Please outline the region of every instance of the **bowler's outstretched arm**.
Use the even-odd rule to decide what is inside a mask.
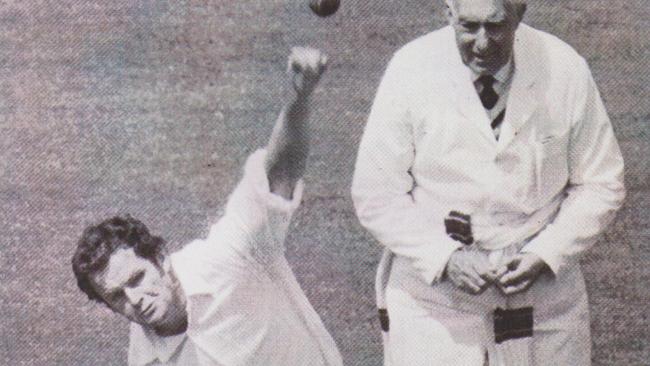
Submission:
[[[309,148],[309,136],[307,122],[309,114],[311,95],[325,69],[327,59],[320,51],[308,48],[297,47],[292,49],[288,64],[288,71],[292,78],[293,90],[289,91],[289,101],[280,114],[274,128],[267,147],[267,155],[265,166],[271,192],[290,200],[296,183],[301,178],[304,172]]]

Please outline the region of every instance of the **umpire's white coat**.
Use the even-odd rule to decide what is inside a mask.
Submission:
[[[392,59],[379,87],[360,147],[352,189],[353,198],[360,221],[395,257],[385,261],[384,285],[378,283],[380,302],[387,289],[391,345],[386,354],[394,363],[408,365],[481,364],[488,353],[491,364],[537,364],[578,365],[589,364],[590,342],[586,296],[577,258],[595,242],[624,199],[622,157],[609,120],[586,62],[570,46],[550,35],[521,24],[517,32],[514,50],[515,70],[499,141],[494,138],[490,123],[472,84],[468,68],[462,64],[451,26],[435,31],[404,46]],[[486,252],[495,263],[520,250],[537,253],[549,266],[554,274],[543,275],[527,293],[507,299],[493,288],[478,296],[463,294],[442,277],[449,255],[461,245],[446,235],[442,218],[453,209],[471,215],[475,239],[474,249]],[[491,311],[498,306],[525,306],[535,306],[535,334],[533,340],[509,356],[491,342]],[[528,361],[508,361],[512,356],[523,355]]]

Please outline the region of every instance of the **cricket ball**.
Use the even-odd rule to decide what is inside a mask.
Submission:
[[[326,17],[331,15],[335,13],[338,9],[340,5],[340,0],[310,0],[309,6],[313,12],[317,15],[321,17]]]

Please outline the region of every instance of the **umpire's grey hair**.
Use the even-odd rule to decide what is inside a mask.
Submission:
[[[508,13],[514,16],[520,21],[523,17],[527,7],[527,0],[499,0],[503,3],[504,7]],[[457,10],[457,0],[444,0],[447,6],[454,12]]]

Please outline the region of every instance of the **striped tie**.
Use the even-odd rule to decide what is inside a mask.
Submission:
[[[491,126],[493,130],[498,128],[501,124],[505,116],[506,111],[504,108],[495,119],[491,122]]]
[[[489,75],[482,75],[478,80],[482,88],[479,94],[480,99],[485,109],[490,110],[495,106],[499,98],[499,96],[494,89],[493,85],[496,80],[493,76]]]
[[[492,110],[495,106],[499,100],[499,96],[494,89],[493,86],[496,80],[493,76],[489,75],[484,75],[478,78],[478,82],[480,83],[481,89],[479,93],[479,96],[482,104],[486,110]],[[495,131],[495,135],[498,140],[499,130],[500,126],[505,116],[505,109],[503,109],[494,119],[491,123],[491,128]]]

